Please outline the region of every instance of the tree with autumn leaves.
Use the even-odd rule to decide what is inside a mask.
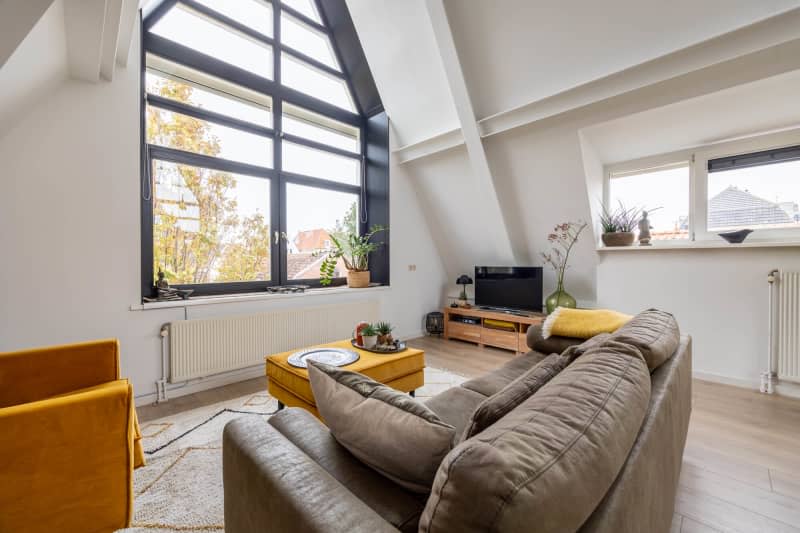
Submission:
[[[226,172],[155,160],[153,169],[154,183],[153,207],[154,219],[153,235],[154,259],[154,273],[163,270],[172,284],[190,284],[233,281],[268,280],[270,271],[270,224],[260,212],[242,218],[238,213],[238,205],[233,193],[237,185],[236,177]],[[147,139],[149,143],[216,157],[221,151],[220,140],[211,134],[207,122],[184,115],[169,112],[150,106],[147,110]],[[149,91],[169,99],[191,104],[193,88],[187,84],[160,79]]]

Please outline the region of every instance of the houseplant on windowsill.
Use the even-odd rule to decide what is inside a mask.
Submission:
[[[604,245],[609,247],[622,246],[631,246],[635,240],[634,230],[638,225],[641,213],[641,208],[626,208],[620,200],[618,207],[612,211],[604,204],[601,205],[600,223],[603,231],[601,238]]]
[[[370,275],[368,262],[369,254],[381,247],[384,243],[370,241],[374,235],[387,229],[382,226],[377,225],[372,227],[368,233],[362,235],[352,232],[339,235],[330,235],[332,249],[324,251],[325,257],[320,267],[321,279],[321,285],[326,286],[331,284],[338,260],[342,259],[347,270],[347,285],[352,288],[364,288],[370,285]]]
[[[547,313],[552,313],[555,308],[560,307],[576,308],[577,300],[564,290],[564,279],[570,253],[579,236],[588,224],[584,222],[567,222],[554,227],[553,233],[548,235],[548,240],[553,246],[551,252],[542,254],[543,260],[555,270],[557,278],[557,288],[545,301]]]

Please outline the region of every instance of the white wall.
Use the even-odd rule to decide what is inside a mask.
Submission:
[[[133,54],[128,68],[119,70],[113,82],[96,84],[65,80],[0,140],[3,192],[0,196],[0,235],[2,294],[0,301],[0,351],[106,337],[119,337],[122,347],[122,374],[130,378],[141,402],[150,401],[161,372],[159,329],[163,323],[188,318],[242,314],[287,307],[326,305],[366,298],[380,298],[384,317],[395,324],[401,337],[419,335],[424,314],[440,306],[445,274],[412,187],[401,172],[391,171],[391,289],[382,291],[255,302],[194,307],[165,310],[130,311],[130,305],[140,302],[139,155],[139,54]],[[408,270],[410,264],[416,265],[416,271]]]
[[[800,255],[796,249],[777,249],[750,248],[740,249],[634,252],[613,252],[601,257],[597,271],[599,305],[633,313],[651,307],[668,310],[676,315],[682,331],[693,335],[694,371],[707,377],[720,378],[757,387],[760,372],[767,370],[768,294],[767,274],[773,269],[800,270]]]

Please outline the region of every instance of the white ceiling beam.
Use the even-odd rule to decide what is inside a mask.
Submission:
[[[102,39],[102,45],[100,71],[100,76],[103,80],[112,81],[116,63],[117,49],[120,33],[123,4],[123,0],[107,0],[105,8],[104,29]]]
[[[127,66],[131,51],[131,47],[137,19],[139,7],[139,0],[123,0],[119,36],[117,44],[116,57],[117,65],[123,68]]]
[[[106,13],[106,0],[65,0],[64,9],[64,15],[67,38],[67,54],[71,77],[84,81],[95,82],[100,81],[101,60],[103,49],[103,37]]]
[[[477,193],[485,209],[484,215],[493,229],[493,240],[490,244],[494,247],[498,261],[509,262],[515,259],[507,225],[497,193],[494,180],[482,142],[475,115],[446,12],[443,0],[426,0],[426,7],[454,103],[473,172]]]

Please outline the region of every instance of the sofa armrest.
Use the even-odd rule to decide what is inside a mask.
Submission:
[[[0,407],[22,404],[97,385],[119,379],[119,345],[117,340],[111,339],[25,350],[14,352],[0,353]]]
[[[260,417],[243,417],[226,424],[223,435],[223,467],[225,528],[227,533],[250,533],[255,531],[306,532],[394,532],[398,531],[336,480],[277,430]]]
[[[119,380],[76,393],[0,409],[0,510],[0,531],[113,531],[127,526],[132,515],[133,426],[132,389],[126,380]]]

